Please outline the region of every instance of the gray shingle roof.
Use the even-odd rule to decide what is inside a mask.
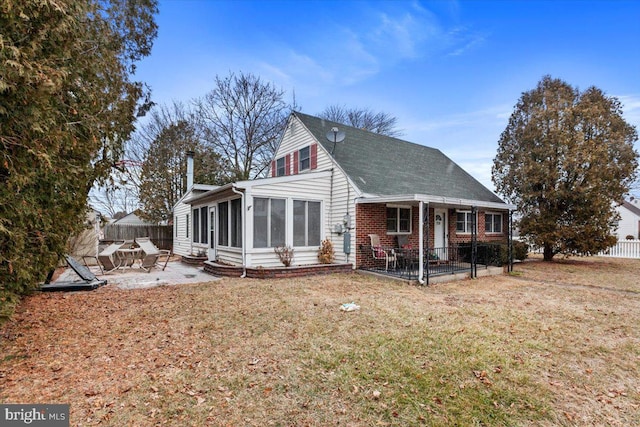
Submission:
[[[334,126],[345,132],[344,142],[336,144],[334,155],[335,160],[357,186],[365,193],[382,196],[418,194],[474,200],[488,202],[504,203],[502,200],[440,151],[440,150],[329,121],[301,113],[294,113],[327,151],[331,152],[334,144],[326,139],[326,135]]]

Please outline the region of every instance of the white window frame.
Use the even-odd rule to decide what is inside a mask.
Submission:
[[[279,157],[281,158],[276,159],[276,176],[278,177],[287,175],[286,174],[286,161],[285,156]],[[279,172],[283,171],[282,172],[282,173]]]
[[[299,150],[298,161],[298,171],[300,172],[305,170],[309,170],[311,167],[311,148],[312,147],[308,146]],[[306,150],[308,156],[304,157],[303,158],[303,150]],[[303,165],[306,160],[306,167],[303,166]]]
[[[503,214],[500,212],[485,212],[485,233],[488,234],[493,234],[498,235],[503,234]],[[499,217],[500,231],[497,231],[493,230],[495,223],[495,217]],[[491,219],[491,230],[487,230],[487,219],[490,215]]]
[[[388,204],[385,211],[386,217],[386,229],[387,235],[409,235],[412,233],[412,229],[413,215],[412,206],[406,205],[396,205]],[[400,210],[409,210],[409,220],[408,224],[409,228],[408,230],[401,230],[400,225]],[[388,209],[395,209],[396,213],[396,225],[395,230],[389,230],[389,226],[388,221],[389,220],[388,213]]]
[[[237,248],[242,248],[243,243],[242,226],[242,206],[240,197],[219,202],[217,208],[218,221],[217,240],[218,247]],[[234,213],[232,205],[236,205],[240,213],[240,217],[236,219],[232,218]],[[231,227],[235,221],[236,228]],[[240,205],[238,205],[236,201],[240,201]],[[234,240],[236,240],[235,244],[234,246]]]
[[[457,210],[456,213],[456,234],[471,234],[472,232],[471,228],[473,223],[471,216],[473,214],[471,210]],[[465,214],[464,229],[464,231],[459,230],[458,227],[458,214]],[[476,229],[477,227],[477,211],[476,213]],[[468,229],[467,231],[467,227],[471,227]]]
[[[266,227],[267,237],[266,242],[266,246],[256,246],[256,242],[255,238],[256,234],[254,230],[253,247],[257,249],[262,249],[271,248],[275,247],[272,241],[272,200],[284,201],[284,240],[281,244],[286,245],[287,240],[286,236],[287,232],[287,199],[275,197],[276,198],[266,197],[254,197],[254,205],[257,199],[263,200],[267,200],[267,211],[266,218],[267,222]],[[254,226],[255,228],[255,214],[256,210],[254,207],[254,219],[253,217]]]
[[[307,200],[293,199],[293,210],[294,214],[293,221],[293,247],[316,247],[320,245],[322,240],[322,205],[321,201],[313,200]],[[296,202],[300,203],[304,203],[304,244],[300,245],[295,242],[296,237],[295,226],[295,208]],[[317,203],[319,208],[318,229],[318,242],[310,244],[309,241],[310,230],[309,217],[309,203]]]

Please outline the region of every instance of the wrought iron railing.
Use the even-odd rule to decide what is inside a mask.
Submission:
[[[426,278],[450,274],[468,271],[472,273],[472,277],[476,276],[474,269],[482,268],[486,269],[491,266],[502,266],[507,262],[508,258],[505,245],[497,243],[483,243],[475,244],[475,260],[474,256],[474,246],[470,243],[455,244],[447,247],[433,248],[428,248],[425,252],[423,271]],[[374,247],[364,245],[359,248],[362,252],[362,269],[382,273],[409,280],[417,280],[419,276],[419,250],[415,248],[404,248],[378,247],[389,256],[389,262],[383,257],[382,252],[375,253],[378,258],[374,257]]]

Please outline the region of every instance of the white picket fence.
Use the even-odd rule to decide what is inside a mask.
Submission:
[[[616,245],[612,247],[605,251],[599,253],[598,255],[603,256],[619,258],[631,258],[640,259],[640,240],[620,240]]]

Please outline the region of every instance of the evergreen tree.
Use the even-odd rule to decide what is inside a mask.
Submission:
[[[155,0],[0,0],[0,249],[0,293],[17,294],[26,292],[42,282],[64,252],[68,237],[83,227],[87,208],[87,195],[94,182],[107,179],[115,162],[121,158],[124,142],[132,132],[136,115],[144,113],[149,94],[143,85],[130,79],[136,62],[149,53],[157,31],[153,15],[158,12]]]
[[[499,193],[516,206],[521,217],[519,222],[520,232],[534,244],[544,249],[544,259],[549,261],[557,254],[594,254],[615,244],[615,237],[611,235],[611,227],[616,219],[615,206],[623,200],[635,178],[638,154],[634,149],[634,143],[638,138],[635,128],[623,119],[621,105],[616,98],[606,96],[599,88],[591,87],[582,92],[561,80],[545,76],[533,90],[523,93],[499,141],[499,146],[492,170],[492,179]]]

